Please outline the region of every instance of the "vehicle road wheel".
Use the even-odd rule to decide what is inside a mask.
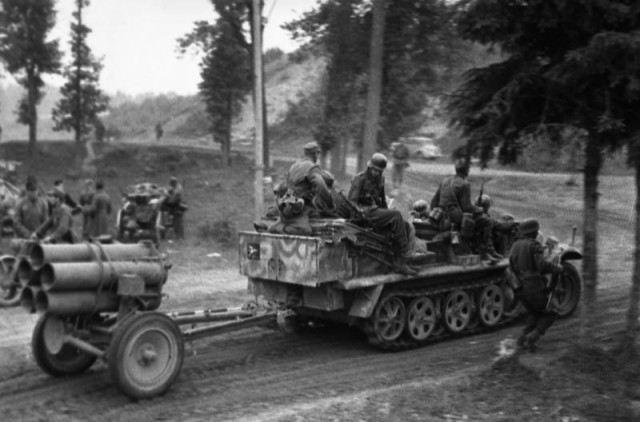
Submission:
[[[467,327],[471,320],[473,313],[473,304],[468,294],[462,290],[456,290],[449,293],[445,298],[443,304],[443,318],[446,329],[453,333],[460,333]]]
[[[19,304],[22,290],[20,283],[14,280],[12,274],[15,263],[15,257],[11,256],[6,256],[0,259],[0,306],[14,306]]]
[[[372,333],[376,340],[381,343],[388,342],[392,342],[399,338],[405,328],[406,320],[406,310],[404,304],[400,298],[396,296],[389,295],[382,298],[376,306],[371,317],[372,329]]]
[[[581,276],[576,268],[573,264],[564,261],[562,277],[558,281],[554,294],[555,300],[557,300],[556,309],[560,318],[568,317],[574,312],[579,302],[581,294],[582,284]]]
[[[65,322],[59,317],[45,313],[41,315],[36,324],[32,336],[32,352],[35,360],[39,367],[45,372],[55,377],[72,375],[82,373],[92,366],[96,359],[96,356],[83,351],[71,345],[62,343],[65,333]]]
[[[478,297],[478,301],[477,306],[480,323],[487,327],[494,327],[500,320],[502,318],[504,306],[504,297],[502,289],[494,284],[490,284],[482,289]]]
[[[184,354],[184,344],[181,332],[173,320],[166,315],[158,312],[142,312],[134,315],[127,320],[117,329],[109,347],[107,357],[108,365],[112,380],[125,395],[135,399],[146,399],[162,394],[168,390],[178,375],[182,365]]]
[[[427,339],[431,334],[436,326],[437,322],[437,317],[436,306],[430,298],[425,296],[426,297],[418,297],[412,300],[407,309],[407,330],[411,338],[420,341]]]

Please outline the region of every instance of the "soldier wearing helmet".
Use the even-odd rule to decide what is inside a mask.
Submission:
[[[429,207],[427,201],[423,199],[419,199],[414,202],[411,210],[409,213],[415,218],[424,219],[428,219]]]
[[[387,165],[387,159],[382,153],[374,153],[367,164],[367,169],[357,174],[352,180],[348,195],[348,199],[362,209],[365,217],[376,232],[387,233],[391,234],[393,242],[400,252],[400,256],[396,263],[396,270],[406,274],[416,274],[415,270],[408,266],[407,260],[414,255],[415,238],[409,224],[405,222],[400,211],[388,209],[385,191],[385,181],[383,173]]]
[[[322,170],[317,162],[321,151],[319,145],[315,142],[309,142],[303,146],[303,157],[295,162],[289,169],[286,180],[286,193],[277,199],[279,214],[279,221],[268,230],[273,233],[282,233],[302,235],[311,235],[312,231],[309,218],[320,217],[318,206],[329,209],[334,209],[333,198],[324,178]]]
[[[545,260],[543,247],[536,239],[539,233],[540,227],[539,222],[534,219],[527,219],[520,224],[519,231],[519,237],[513,245],[509,254],[509,264],[511,271],[515,274],[521,285],[516,291],[528,311],[528,317],[521,335],[517,341],[519,347],[528,349],[533,353],[536,349],[536,344],[540,338],[553,323],[557,317],[557,313],[547,308],[548,296],[546,274],[562,274],[562,266]]]
[[[492,227],[490,218],[484,211],[482,207],[472,203],[471,198],[470,184],[467,180],[469,172],[469,164],[466,159],[462,158],[455,161],[455,176],[448,176],[442,181],[431,202],[431,209],[439,207],[448,215],[454,229],[460,230],[464,213],[472,214],[475,225],[475,241],[478,252],[481,256],[481,259],[495,262],[503,258],[501,255],[497,254],[491,241]]]

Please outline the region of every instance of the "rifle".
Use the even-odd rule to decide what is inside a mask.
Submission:
[[[352,216],[351,220],[362,221],[366,220],[364,213],[361,209],[348,199],[344,192],[340,190],[336,190],[336,191],[349,211],[350,215]]]
[[[481,186],[479,194],[477,198],[476,204],[477,206],[481,206],[482,198],[484,189],[484,185],[485,181],[483,177],[481,180]]]

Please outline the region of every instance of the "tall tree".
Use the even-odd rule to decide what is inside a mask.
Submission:
[[[515,158],[521,144],[543,138],[551,138],[561,142],[565,128],[576,128],[586,133],[584,176],[583,245],[584,249],[583,270],[585,286],[581,336],[583,343],[591,344],[596,315],[598,270],[597,226],[598,222],[598,179],[602,165],[603,151],[617,148],[637,132],[640,126],[636,111],[640,106],[640,6],[636,0],[613,0],[603,1],[581,0],[471,0],[463,2],[459,22],[461,33],[468,39],[501,48],[506,58],[501,62],[469,71],[466,80],[452,100],[453,121],[462,127],[468,139],[468,151],[480,151],[484,160],[497,144],[510,153],[502,157]]]
[[[64,69],[63,74],[67,80],[60,90],[62,97],[54,108],[52,118],[55,123],[54,130],[74,131],[77,154],[80,158],[86,137],[93,127],[100,131],[99,113],[108,110],[109,98],[99,88],[99,78],[102,67],[102,63],[94,58],[86,41],[91,29],[84,25],[82,19],[83,8],[89,6],[90,0],[76,0],[76,11],[72,13],[75,21],[71,23],[71,35],[70,46],[73,59]]]
[[[249,69],[253,69],[253,39],[252,0],[211,0],[214,9],[219,17],[214,25],[204,21],[196,22],[193,31],[178,40],[180,47],[183,51],[192,46],[197,48],[204,52],[205,57],[201,65],[203,79],[218,71],[206,69],[211,66],[215,66],[221,69],[226,66],[229,72],[237,71],[236,76],[248,78],[249,88],[253,79],[253,72]],[[265,165],[268,165],[270,153],[269,149],[267,113],[265,89],[264,84],[262,88],[263,108],[263,127],[264,139],[263,158]],[[236,108],[234,104],[236,100],[230,102],[211,92],[207,101],[212,105],[212,101],[222,100],[224,104],[214,107],[219,110],[228,106],[229,112],[235,112]],[[230,58],[231,50],[236,51],[245,62],[240,63],[235,57],[228,65],[221,60]],[[231,44],[225,47],[221,46],[214,61],[211,55],[216,48],[216,44],[221,40],[223,35],[224,43]],[[200,85],[200,91],[213,87],[217,82],[204,80]],[[233,89],[233,96],[245,95],[249,92],[236,85]],[[242,73],[248,68],[250,73]],[[226,52],[222,52],[223,48]]]
[[[28,153],[31,158],[34,154],[37,137],[37,107],[43,96],[42,89],[44,83],[42,79],[43,74],[59,73],[61,55],[57,40],[47,41],[48,35],[55,24],[54,0],[0,0],[1,7],[0,12],[0,58],[4,61],[7,70],[27,92],[19,104],[18,111],[18,122],[29,126],[29,134]]]
[[[423,111],[431,95],[440,95],[456,72],[452,70],[468,59],[464,53],[469,49],[469,44],[461,42],[452,29],[453,9],[443,0],[408,1],[404,0],[386,0],[386,13],[384,35],[380,121],[378,133],[385,137],[378,137],[375,149],[385,148],[390,140],[420,127],[424,122]],[[366,112],[369,72],[368,63],[373,22],[372,2],[361,0],[327,0],[297,20],[288,23],[283,27],[291,32],[293,38],[306,42],[302,47],[327,57],[327,74],[325,120],[317,131],[320,143],[328,150],[338,149],[336,154],[332,154],[332,170],[338,174],[343,174],[335,168],[345,169],[343,152],[348,151],[348,138],[355,139],[355,149],[360,151]]]

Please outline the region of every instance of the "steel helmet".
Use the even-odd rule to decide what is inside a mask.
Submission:
[[[533,219],[528,219],[520,223],[519,229],[521,234],[521,235],[526,236],[534,234],[537,234],[540,228],[539,222],[537,220]]]
[[[428,206],[427,202],[423,199],[418,199],[420,200],[415,201],[412,207],[413,210],[420,213],[428,211]]]
[[[460,170],[469,169],[469,165],[468,161],[464,158],[460,158],[456,160],[454,165],[456,170]]]
[[[492,199],[489,195],[483,194],[480,198],[480,206],[487,210],[493,205],[493,201]]]
[[[386,156],[380,153],[374,153],[371,158],[367,163],[367,167],[376,169],[380,171],[384,171],[387,165],[387,160]]]

